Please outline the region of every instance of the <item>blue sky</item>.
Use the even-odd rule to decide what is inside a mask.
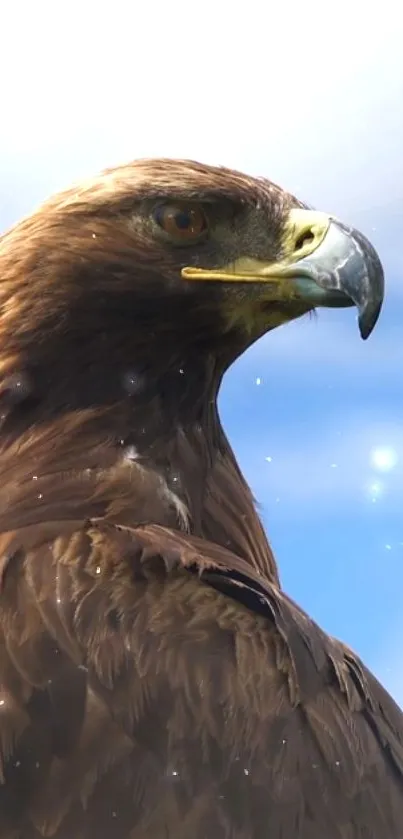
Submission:
[[[328,311],[282,328],[260,341],[229,371],[219,404],[225,426],[257,499],[280,566],[284,586],[323,627],[355,648],[403,706],[403,579],[403,256],[403,65],[401,59],[401,29],[392,0],[372,10],[363,2],[290,2],[267,12],[265,3],[251,0],[237,13],[232,2],[148,3],[135,12],[135,4],[116,1],[105,8],[91,0],[82,5],[74,0],[64,7],[39,0],[30,7],[21,1],[8,8],[3,20],[4,38],[0,60],[3,123],[0,138],[0,226],[3,230],[56,190],[109,165],[142,156],[183,156],[234,167],[275,180],[318,208],[334,212],[345,221],[361,228],[377,246],[386,270],[387,297],[379,325],[367,343],[360,341],[353,310]]]

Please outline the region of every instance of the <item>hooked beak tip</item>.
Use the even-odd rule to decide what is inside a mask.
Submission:
[[[355,229],[347,226],[332,218],[327,232],[322,242],[314,252],[294,265],[294,270],[311,279],[310,294],[315,295],[312,282],[317,286],[318,305],[322,304],[318,295],[324,295],[322,305],[338,305],[344,296],[345,305],[355,305],[359,312],[358,323],[361,336],[365,341],[373,330],[380,314],[384,295],[384,274],[381,262],[375,249],[365,236]]]

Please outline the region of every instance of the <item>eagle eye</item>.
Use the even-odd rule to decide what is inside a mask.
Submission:
[[[189,206],[177,204],[165,204],[156,208],[154,212],[154,220],[163,231],[168,236],[177,243],[191,243],[197,241],[207,229],[207,222],[206,217],[202,209],[198,206]]]

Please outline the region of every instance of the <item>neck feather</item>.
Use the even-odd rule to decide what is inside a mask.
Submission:
[[[192,533],[222,545],[243,558],[267,578],[278,584],[278,574],[274,558],[256,510],[251,492],[242,475],[219,420],[216,401],[219,381],[217,376],[214,384],[203,388],[203,399],[183,398],[179,383],[174,399],[169,386],[155,389],[159,396],[144,400],[144,394],[134,392],[118,403],[88,408],[49,412],[47,423],[34,416],[24,427],[23,414],[13,411],[6,419],[0,438],[0,498],[4,494],[3,513],[0,517],[0,528],[7,529],[13,497],[14,509],[27,509],[34,499],[38,522],[57,514],[62,520],[71,515],[75,518],[101,514],[104,509],[119,506],[126,523],[136,524],[136,511],[127,471],[132,463],[160,477],[169,492],[188,513],[189,527]],[[85,476],[78,492],[77,475]],[[41,491],[39,483],[46,481],[46,492]],[[16,528],[22,525],[12,515]],[[50,496],[52,501],[51,508],[46,501]],[[182,374],[179,369],[176,373],[180,380]]]

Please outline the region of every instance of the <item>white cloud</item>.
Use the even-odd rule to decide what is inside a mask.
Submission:
[[[323,2],[313,0],[308,7],[295,0],[272,5],[253,0],[237,9],[230,0],[206,0],[201,8],[181,1],[173,5],[160,2],[137,5],[115,0],[112,8],[89,0],[84,4],[71,0],[63,16],[58,5],[42,0],[31,6],[19,1],[8,5],[0,62],[0,73],[7,81],[2,92],[3,123],[0,138],[1,225],[6,228],[51,193],[103,167],[142,156],[183,156],[231,166],[274,179],[313,205],[332,211],[363,230],[379,249],[392,287],[403,293],[403,262],[400,243],[403,220],[403,110],[396,105],[403,99],[403,69],[397,7],[392,0],[384,0],[382,8],[341,0],[324,15]]]
[[[377,207],[380,221],[387,205],[398,202],[403,181],[402,137],[403,111],[397,107],[403,88],[403,71],[397,9],[391,0],[384,0],[381,15],[377,7],[341,0],[325,14],[321,0],[313,0],[308,7],[296,1],[272,5],[253,0],[238,9],[228,0],[218,3],[208,0],[199,8],[184,2],[131,4],[116,0],[112,7],[72,0],[62,15],[59,6],[40,0],[31,8],[20,0],[7,7],[7,34],[1,49],[0,72],[7,81],[2,92],[2,114],[6,115],[0,138],[1,163],[11,188],[14,178],[46,192],[105,165],[136,157],[154,155],[189,156],[246,169],[276,179],[311,202],[354,217],[370,204]]]

